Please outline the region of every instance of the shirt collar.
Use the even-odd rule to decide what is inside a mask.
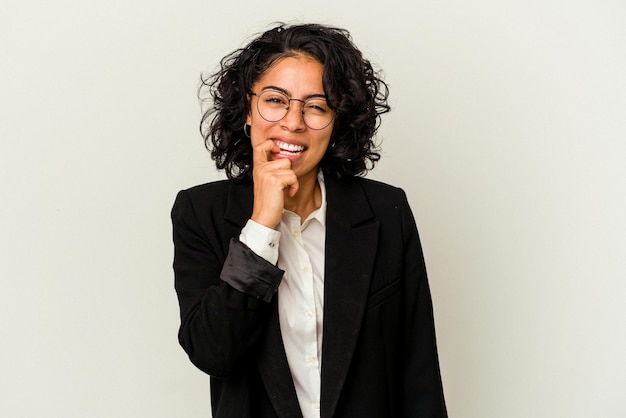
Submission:
[[[322,170],[320,169],[317,176],[318,182],[320,186],[321,192],[321,206],[315,211],[310,215],[308,219],[316,218],[324,228],[326,225],[326,210],[327,206],[326,195],[326,190],[324,176]]]

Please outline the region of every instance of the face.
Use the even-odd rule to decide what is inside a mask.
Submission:
[[[302,112],[302,102],[294,100],[290,101],[290,109],[284,118],[276,122],[269,122],[259,115],[257,104],[258,96],[250,95],[251,105],[246,124],[250,125],[250,136],[253,147],[267,140],[272,140],[282,151],[270,154],[269,158],[273,159],[286,158],[291,160],[291,167],[298,177],[316,176],[320,162],[328,147],[333,127],[334,121],[321,130],[315,130],[308,127],[304,122]],[[264,74],[253,86],[252,92],[258,95],[265,91],[283,91],[289,98],[304,100],[317,97],[323,97],[324,93],[322,81],[323,65],[309,56],[286,57],[279,61]]]

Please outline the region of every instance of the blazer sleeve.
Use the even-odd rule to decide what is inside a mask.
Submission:
[[[442,385],[435,336],[433,309],[423,254],[415,221],[405,194],[402,192],[403,202],[401,215],[402,225],[404,256],[403,269],[405,318],[403,362],[405,366],[403,378],[403,417],[446,418],[447,414]]]
[[[251,348],[262,333],[274,294],[283,276],[283,271],[258,256],[238,240],[232,239],[226,255],[221,248],[221,237],[217,226],[210,220],[216,218],[207,213],[202,213],[203,219],[199,220],[188,191],[180,191],[171,212],[173,228],[175,285],[180,307],[181,323],[178,336],[180,343],[192,362],[201,370],[215,377],[226,377],[235,371],[238,366],[244,367]]]

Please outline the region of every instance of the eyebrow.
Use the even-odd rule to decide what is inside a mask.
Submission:
[[[283,88],[275,86],[266,86],[261,89],[262,92],[268,90],[275,90],[282,93],[291,98],[293,98],[289,92]],[[316,93],[314,94],[310,94],[301,99],[303,100],[307,100],[313,98],[319,98],[326,99],[326,98],[325,94]]]

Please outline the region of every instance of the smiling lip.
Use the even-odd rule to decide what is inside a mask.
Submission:
[[[278,140],[274,140],[275,144],[281,149],[278,153],[273,153],[274,157],[279,158],[287,158],[291,160],[297,159],[307,148],[305,146],[286,142]]]

